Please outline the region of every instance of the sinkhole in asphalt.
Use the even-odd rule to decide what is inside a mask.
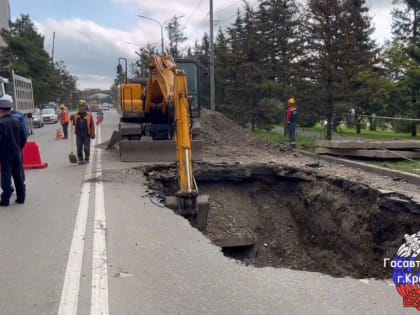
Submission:
[[[237,260],[246,265],[252,265],[256,267],[284,267],[293,269],[319,272],[339,277],[348,276],[359,278],[389,278],[392,274],[392,269],[383,267],[384,258],[393,258],[404,241],[404,234],[412,234],[420,231],[420,205],[406,197],[390,191],[379,191],[362,184],[335,178],[322,177],[313,172],[279,168],[274,166],[202,165],[196,168],[196,179],[201,194],[208,194],[210,204],[207,224],[207,228],[203,233],[215,244],[221,247],[224,255]],[[172,195],[177,189],[176,183],[173,179],[174,169],[157,168],[145,170],[145,175],[154,182],[153,187],[166,195]]]

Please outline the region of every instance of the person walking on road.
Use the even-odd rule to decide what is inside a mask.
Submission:
[[[26,143],[27,139],[21,124],[16,118],[12,117],[11,108],[12,110],[12,103],[7,100],[0,100],[0,154],[1,176],[1,184],[2,192],[0,202],[0,206],[9,206],[11,194],[12,194],[12,176],[15,185],[17,198],[16,203],[24,204],[25,200],[25,189],[22,150]]]
[[[102,123],[104,115],[103,111],[100,109],[99,108],[96,114],[96,125],[98,126]]]
[[[63,132],[63,138],[66,139],[68,138],[68,127],[70,120],[70,118],[68,110],[63,103],[60,106],[61,113],[60,114],[60,122],[62,126]]]
[[[95,126],[93,117],[91,113],[87,111],[87,106],[85,100],[79,100],[79,111],[75,114],[73,119],[74,133],[76,136],[77,156],[80,164],[89,163],[90,153],[90,140],[95,138]],[[82,157],[84,152],[84,158]]]
[[[292,148],[296,148],[296,132],[297,116],[296,103],[294,98],[290,98],[288,101],[288,107],[286,117],[287,125],[288,129],[289,143]]]

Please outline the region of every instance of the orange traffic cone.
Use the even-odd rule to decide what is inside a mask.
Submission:
[[[44,168],[48,167],[48,163],[44,162],[42,162],[42,160],[39,148],[36,142],[30,141],[26,143],[26,144],[22,151],[23,155],[23,163],[24,169],[37,169]]]
[[[60,127],[58,130],[57,128],[56,139],[57,140],[62,140],[64,137],[63,133]]]

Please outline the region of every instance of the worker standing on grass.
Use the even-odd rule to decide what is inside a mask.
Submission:
[[[11,108],[12,110],[12,103],[7,100],[0,100],[0,154],[1,176],[1,185],[2,191],[0,203],[0,206],[9,206],[10,198],[12,191],[12,176],[16,189],[16,193],[17,197],[16,202],[22,204],[25,202],[25,179],[24,175],[22,150],[26,144],[27,138],[22,127],[22,125],[17,119],[12,117]]]
[[[295,148],[296,146],[296,132],[297,116],[296,103],[294,98],[290,98],[288,101],[288,106],[286,118],[287,122],[289,141],[291,147]]]
[[[60,122],[62,126],[63,132],[64,137],[62,138],[67,139],[68,137],[68,127],[70,120],[70,118],[68,110],[63,103],[60,106],[61,113],[60,114]]]
[[[95,129],[93,115],[89,112],[87,112],[87,106],[85,100],[79,100],[79,111],[75,114],[73,119],[74,133],[76,136],[77,156],[80,164],[89,163],[90,153],[90,140],[95,138]],[[84,152],[84,158],[82,157]]]

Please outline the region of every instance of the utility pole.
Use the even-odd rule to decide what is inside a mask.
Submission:
[[[215,82],[214,63],[214,58],[215,60],[214,53],[213,32],[213,0],[210,0],[210,109],[215,112]]]
[[[55,40],[55,32],[53,32],[53,40],[52,47],[52,51],[51,58],[53,64],[54,62],[54,56]]]

